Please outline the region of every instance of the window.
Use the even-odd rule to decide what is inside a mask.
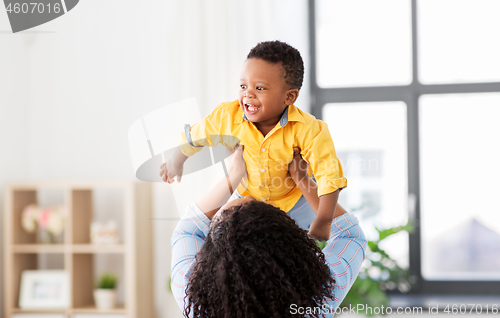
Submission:
[[[500,4],[495,0],[309,0],[312,91],[313,98],[312,113],[327,122],[348,182],[348,188],[341,193],[340,202],[360,215],[361,222],[387,227],[402,224],[409,218],[419,225],[418,229],[405,238],[401,237],[385,246],[402,266],[408,266],[418,278],[418,286],[412,291],[423,294],[500,294],[497,283],[500,279],[500,215],[496,200],[500,175],[500,153],[497,149],[500,127],[496,122],[500,117],[500,48],[495,39],[500,22],[497,18]]]
[[[500,81],[500,46],[497,41],[500,24],[498,17],[500,10],[500,0],[418,0],[419,80],[425,84],[487,82]]]
[[[497,147],[500,130],[498,123],[500,116],[500,93],[475,94],[423,95],[420,99],[420,147],[421,193],[422,273],[424,278],[430,280],[500,280],[500,215],[496,197],[500,188],[496,185],[500,174],[500,152]]]
[[[317,80],[320,87],[372,86],[391,85],[405,85],[410,84],[412,79],[411,58],[411,2],[407,0],[382,0],[376,1],[370,0],[342,1],[318,0],[316,10],[317,24]]]
[[[343,103],[327,104],[323,109],[323,120],[328,123],[337,154],[343,168],[344,174],[348,179],[348,188],[339,195],[339,203],[349,211],[354,211],[360,222],[368,239],[378,239],[375,227],[380,229],[399,226],[407,223],[407,208],[408,204],[407,195],[407,186],[406,113],[406,105],[402,102],[373,102],[371,103]],[[382,247],[396,260],[401,267],[408,267],[408,236],[406,232],[401,232],[387,239]]]

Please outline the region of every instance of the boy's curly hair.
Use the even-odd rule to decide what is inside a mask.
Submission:
[[[278,208],[260,201],[250,201],[223,211],[220,220],[214,220],[205,242],[196,256],[196,260],[192,270],[187,288],[188,301],[184,312],[187,318],[192,311],[193,317],[227,318],[232,317],[244,318],[255,317],[292,317],[290,305],[295,304],[299,307],[308,307],[312,309],[322,305],[325,298],[332,298],[334,280],[331,276],[324,255],[313,239],[284,212]],[[304,317],[296,313],[293,317]]]
[[[267,41],[258,43],[254,48],[253,47],[247,56],[247,59],[252,58],[259,58],[272,63],[281,63],[285,73],[284,76],[286,83],[292,88],[300,89],[303,83],[304,71],[304,65],[299,51],[285,42],[277,41]]]

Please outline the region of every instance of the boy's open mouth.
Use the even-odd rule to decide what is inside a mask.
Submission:
[[[252,104],[244,104],[246,110],[249,114],[253,114],[253,113],[257,112],[260,107],[256,106]]]

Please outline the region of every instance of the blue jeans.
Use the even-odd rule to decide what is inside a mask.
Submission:
[[[301,196],[298,201],[291,210],[287,212],[287,215],[293,219],[294,219],[298,226],[307,231],[308,231],[312,222],[316,217],[310,206],[304,196]],[[236,189],[228,201],[231,201],[238,198],[244,198],[238,192]]]

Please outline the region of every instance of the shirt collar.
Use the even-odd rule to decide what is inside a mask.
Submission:
[[[287,106],[283,113],[279,122],[280,122],[281,127],[284,127],[290,121],[299,121],[303,123],[305,123],[305,119],[304,118],[298,109],[295,105],[289,105],[291,106]],[[240,107],[236,116],[234,123],[241,123],[244,121],[248,121],[248,120],[242,109]]]

